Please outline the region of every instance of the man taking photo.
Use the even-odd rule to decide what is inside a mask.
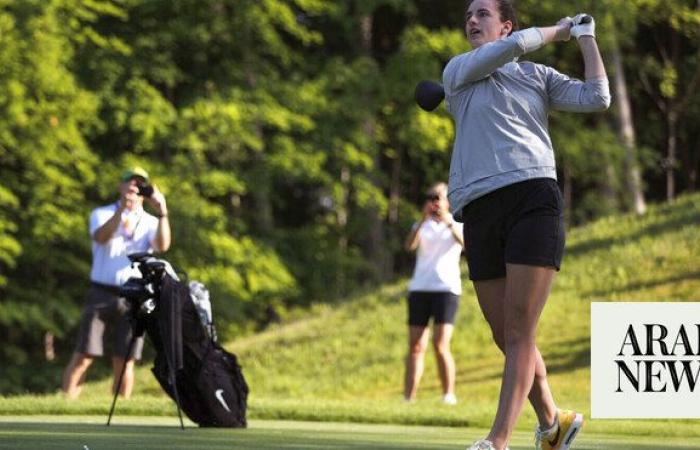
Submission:
[[[93,210],[90,217],[90,234],[92,241],[92,258],[91,281],[80,323],[75,351],[63,374],[62,389],[68,399],[78,397],[87,370],[95,358],[104,355],[106,346],[110,351],[114,376],[113,392],[116,392],[119,374],[126,363],[123,379],[118,394],[128,398],[132,392],[134,381],[134,362],[142,357],[143,337],[137,339],[131,353],[127,354],[132,331],[128,316],[128,305],[125,298],[119,296],[119,287],[131,277],[140,277],[138,270],[131,267],[128,255],[137,252],[151,251],[166,252],[171,245],[171,234],[165,197],[155,186],[149,185],[149,174],[139,166],[124,171],[119,186],[119,201]],[[143,209],[144,202],[149,204],[154,213],[150,214]]]

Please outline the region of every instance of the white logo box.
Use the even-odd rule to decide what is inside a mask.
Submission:
[[[597,419],[639,418],[700,418],[700,302],[594,302],[591,306],[591,416]],[[662,339],[664,327],[668,335]],[[652,339],[649,347],[648,334]],[[664,351],[675,354],[663,355]]]

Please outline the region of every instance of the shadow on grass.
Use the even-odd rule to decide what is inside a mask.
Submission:
[[[544,356],[548,373],[553,374],[570,372],[578,369],[590,367],[590,339],[587,337],[554,343]]]
[[[688,272],[665,278],[656,280],[642,281],[629,284],[621,288],[595,289],[584,293],[584,296],[589,297],[603,297],[612,294],[621,294],[634,291],[653,288],[664,285],[695,279],[700,279],[700,271],[696,271],[692,272]]]
[[[546,365],[549,373],[561,373],[573,371],[582,368],[590,367],[590,340],[586,337],[582,338],[552,343],[549,347],[554,350],[548,350],[544,356]],[[457,380],[461,383],[475,383],[494,380],[502,378],[502,364],[481,365],[481,372],[487,372],[477,376],[470,376],[467,374],[475,372],[472,370],[466,371],[459,371],[457,375]]]
[[[578,244],[574,244],[566,248],[566,255],[572,257],[582,256],[593,251],[605,249],[617,244],[627,243],[635,241],[645,236],[656,236],[668,232],[676,231],[683,226],[697,224],[700,220],[700,216],[696,210],[692,209],[688,209],[678,216],[665,221],[650,224],[642,227],[638,230],[629,234],[625,234],[597,239],[588,239]]]

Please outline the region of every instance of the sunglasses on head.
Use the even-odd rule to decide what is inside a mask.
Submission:
[[[440,196],[437,194],[429,194],[426,196],[426,200],[431,201],[435,201],[440,199]]]

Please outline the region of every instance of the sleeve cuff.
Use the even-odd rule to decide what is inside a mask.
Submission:
[[[514,32],[512,36],[515,37],[517,43],[524,53],[528,53],[536,50],[540,48],[544,45],[544,37],[541,31],[537,27],[533,27],[520,31]]]

